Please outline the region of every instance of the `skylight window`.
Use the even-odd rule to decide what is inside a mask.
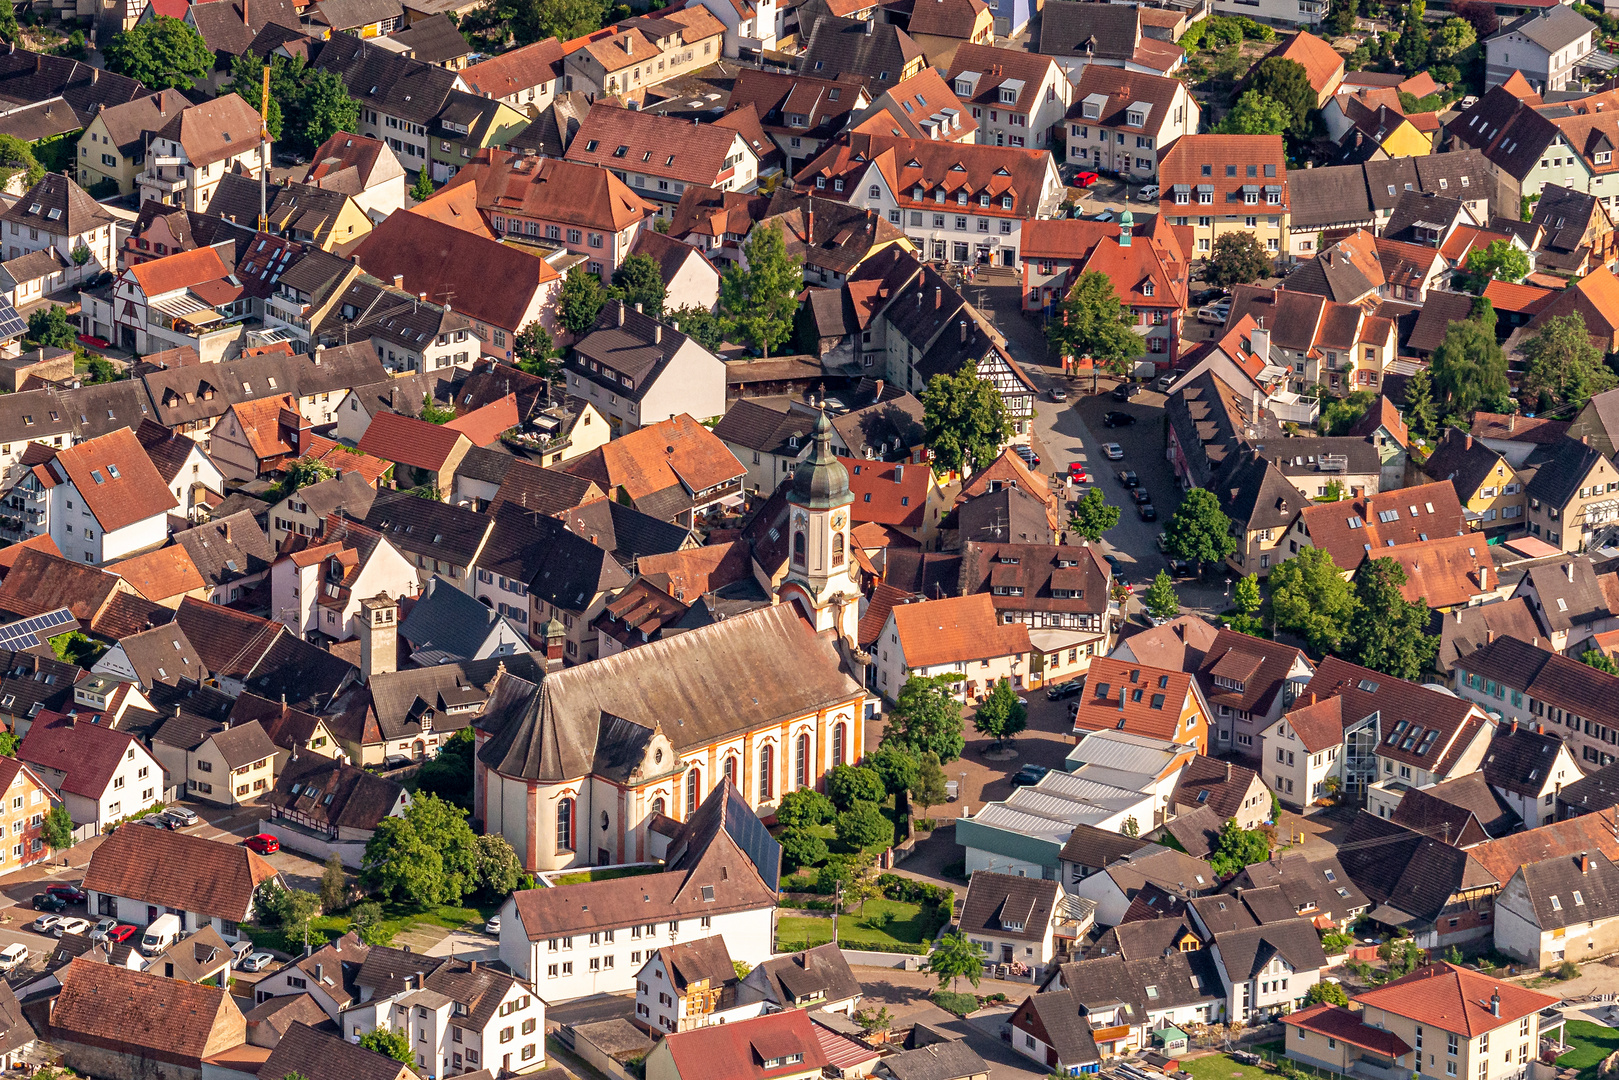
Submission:
[[[108,474],[114,479],[122,478],[118,468],[115,464],[108,464],[107,468]]]
[[[101,485],[105,483],[105,480],[100,470],[96,470],[92,469],[90,474],[92,478],[97,485]]]

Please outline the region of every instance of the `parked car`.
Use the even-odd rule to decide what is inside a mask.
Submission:
[[[498,914],[493,916],[486,922],[484,930],[486,934],[498,937],[501,930],[501,918]]]
[[[412,759],[406,755],[396,754],[388,755],[384,758],[383,767],[384,770],[391,770],[406,767],[412,764]]]
[[[1179,377],[1180,373],[1176,372],[1169,372],[1159,377],[1156,384],[1158,390],[1163,393],[1168,393],[1173,385]]]
[[[1065,402],[1068,397],[1066,389],[1060,386],[1051,387],[1050,394],[1050,399],[1054,402]]]
[[[102,918],[93,925],[90,935],[92,941],[97,942],[106,938],[111,931],[117,927],[117,920],[112,918]]]
[[[1036,468],[1040,465],[1041,458],[1029,447],[1022,444],[1017,444],[1012,447],[1014,451],[1031,469]]]
[[[1089,171],[1083,171],[1076,174],[1073,182],[1073,186],[1084,188],[1088,188],[1094,184],[1100,179],[1097,173]]]
[[[124,943],[137,932],[139,928],[132,924],[119,924],[107,933],[107,940],[117,943]]]
[[[20,943],[15,943],[0,950],[0,971],[7,972],[13,971],[25,961],[29,954],[28,948]]]
[[[1121,460],[1125,457],[1122,445],[1112,442],[1102,444],[1102,450],[1105,457],[1109,460]]]
[[[59,938],[67,934],[82,934],[89,930],[92,924],[87,919],[76,917],[64,917],[59,920],[51,930],[52,935]]]
[[[1167,541],[1163,533],[1159,533],[1154,538],[1156,546],[1160,552],[1167,554],[1168,550],[1167,545]]]
[[[1157,516],[1155,507],[1151,503],[1139,504],[1137,508],[1139,519],[1145,522],[1155,521]]]
[[[279,842],[277,838],[269,834],[259,833],[242,841],[244,847],[261,855],[267,855],[279,851]]]
[[[195,826],[199,821],[199,817],[194,811],[182,806],[169,806],[163,812],[163,816],[169,817],[183,827]]]
[[[37,911],[58,912],[65,910],[68,902],[49,893],[34,894],[32,901],[32,908]]]
[[[1104,209],[1092,219],[1098,222],[1107,223],[1115,220],[1115,216],[1113,209]]]
[[[1218,288],[1205,288],[1192,293],[1189,297],[1189,303],[1194,307],[1200,307],[1214,302],[1226,296],[1226,290]]]
[[[1124,426],[1130,426],[1136,423],[1137,418],[1132,414],[1121,411],[1109,411],[1103,417],[1104,426],[1110,428]]]
[[[68,884],[54,884],[46,887],[46,893],[60,898],[69,904],[81,904],[86,902],[87,895],[81,888]]]
[[[1197,312],[1197,318],[1199,322],[1222,325],[1226,322],[1229,315],[1231,305],[1229,299],[1209,304],[1199,308]]]
[[[48,933],[54,928],[56,924],[62,921],[62,916],[48,913],[37,917],[31,925],[31,929],[39,933]]]
[[[1062,700],[1082,692],[1085,684],[1083,679],[1074,679],[1057,685],[1048,690],[1047,695],[1049,701]]]
[[[1186,577],[1195,576],[1198,572],[1197,564],[1190,560],[1171,557],[1167,560],[1169,573],[1175,577]]]
[[[1128,488],[1134,488],[1139,486],[1139,479],[1137,475],[1133,470],[1122,469],[1117,471],[1117,477],[1121,484]]]
[[[1077,462],[1069,462],[1067,476],[1070,481],[1077,484],[1088,483],[1090,479],[1087,471],[1083,463]]]
[[[177,823],[160,812],[137,819],[138,824],[150,827],[167,830],[177,827]]]
[[[1032,764],[1026,764],[1015,774],[1011,781],[1011,787],[1016,787],[1036,784],[1050,771],[1048,767]]]
[[[248,972],[258,972],[264,970],[276,961],[272,953],[261,951],[249,955],[240,961],[238,965],[239,969]]]
[[[1136,197],[1139,201],[1146,202],[1150,202],[1157,201],[1160,197],[1160,185],[1150,184],[1142,187],[1138,192]]]
[[[1139,384],[1127,381],[1120,384],[1112,393],[1113,400],[1123,403],[1138,395],[1142,392],[1142,388]]]
[[[1143,504],[1151,502],[1151,497],[1147,490],[1142,487],[1136,487],[1131,492],[1131,497],[1136,504]]]

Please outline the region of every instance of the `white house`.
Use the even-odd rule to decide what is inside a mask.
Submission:
[[[1486,89],[1505,83],[1514,72],[1520,72],[1537,94],[1567,89],[1581,63],[1593,50],[1597,26],[1570,7],[1555,6],[1537,9],[1504,25],[1484,42],[1486,65]]]
[[[721,416],[726,410],[725,362],[679,331],[676,323],[666,324],[617,300],[604,305],[593,328],[577,341],[566,363],[568,393],[585,400],[606,415],[615,435],[685,414],[701,420]]]
[[[1328,965],[1317,933],[1310,920],[1300,918],[1216,934],[1208,948],[1226,989],[1226,1015],[1233,1020],[1247,1021],[1256,1015],[1298,1009],[1308,989],[1317,983]]]
[[[1156,182],[1158,174],[1158,151],[1183,135],[1198,132],[1201,108],[1181,80],[1100,64],[1086,65],[1073,92],[1073,103],[1067,114],[1066,161],[1080,170],[1106,170],[1145,182]]]
[[[68,176],[49,172],[0,215],[0,227],[5,231],[0,241],[6,262],[37,251],[53,251],[61,268],[60,281],[79,282],[116,268],[114,218]],[[89,256],[80,261],[86,251]]]
[[[1057,928],[1065,913],[1065,895],[1060,881],[980,870],[972,874],[960,919],[960,930],[982,952],[989,963],[1021,964],[1038,974],[1057,954]]]
[[[49,535],[64,556],[94,565],[115,561],[134,552],[161,545],[167,536],[167,514],[179,504],[132,431],[126,427],[55,452],[50,459],[31,468],[16,485],[30,512],[23,514],[24,529],[28,536]]]
[[[263,164],[259,113],[238,95],[231,93],[182,110],[150,138],[144,171],[135,178],[142,204],[152,199],[199,213],[205,211],[225,174],[240,171],[256,178]]]
[[[764,1014],[771,1005],[763,996],[743,1001],[738,994],[740,981],[722,937],[713,936],[667,945],[651,952],[635,976],[636,1022],[660,1032],[672,1032],[747,1019]]]
[[[37,714],[17,751],[17,757],[59,791],[76,826],[93,825],[98,833],[119,820],[164,801],[164,771],[161,764],[133,733],[107,727],[102,715],[83,712],[67,715],[46,710]]]
[[[1341,784],[1345,730],[1342,698],[1334,696],[1319,701],[1299,702],[1293,710],[1261,731],[1259,745],[1261,760],[1260,773],[1279,800],[1293,808],[1301,808],[1329,793],[1327,780],[1335,777]]]
[[[998,620],[990,593],[896,605],[890,612],[874,648],[879,692],[891,701],[896,700],[908,678],[952,673],[964,676],[955,691],[968,700],[989,693],[1000,679],[1008,679],[1015,688],[1022,688],[1032,647],[1027,626],[1020,622],[1004,624]]]
[[[358,636],[361,601],[386,593],[390,597],[414,596],[420,588],[414,565],[390,543],[374,531],[335,514],[327,520],[322,541],[282,556],[270,567],[271,606],[276,618],[300,636],[316,630],[339,642]]]
[[[1542,969],[1556,967],[1566,960],[1580,961],[1610,955],[1619,949],[1619,867],[1600,850],[1563,855],[1520,866],[1502,889],[1495,903],[1494,943],[1499,951]]]
[[[274,997],[309,994],[335,1023],[343,1010],[358,1002],[357,989],[351,978],[345,979],[345,964],[351,973],[363,963],[370,949],[362,943],[355,932],[351,931],[307,956],[300,957],[264,976],[253,986],[255,1006]]]

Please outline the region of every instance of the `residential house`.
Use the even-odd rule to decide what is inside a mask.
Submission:
[[[0,763],[0,790],[3,794],[8,835],[13,838],[9,847],[0,847],[0,866],[7,867],[7,872],[43,861],[51,857],[51,848],[45,844],[43,822],[45,814],[64,801],[47,774],[14,757]],[[0,1038],[0,1046],[11,1040]]]
[[[336,642],[358,637],[373,624],[366,622],[372,616],[365,604],[380,604],[375,614],[391,624],[396,606],[394,599],[417,595],[420,587],[413,565],[377,531],[335,515],[327,520],[321,540],[296,545],[272,564],[269,577],[272,613],[298,636],[317,632]]]
[[[1277,888],[1295,914],[1311,921],[1319,928],[1329,924],[1345,930],[1370,908],[1370,900],[1354,883],[1336,857],[1310,861],[1301,854],[1292,853],[1248,866],[1234,878],[1234,887],[1246,894],[1253,890]]]
[[[1047,151],[859,134],[833,144],[795,174],[796,183],[826,197],[879,212],[905,231],[915,250],[937,261],[988,263],[1008,267],[1017,266],[1022,225],[1027,218],[1047,216],[1062,196],[1054,159]]]
[[[1433,147],[1432,137],[1404,115],[1396,95],[1385,89],[1371,91],[1362,89],[1356,93],[1334,95],[1322,109],[1322,117],[1329,136],[1339,146],[1338,163],[1371,157],[1414,157],[1429,154]]]
[[[136,437],[159,473],[173,492],[181,513],[189,518],[197,505],[211,502],[207,495],[222,498],[225,492],[225,478],[223,472],[197,441],[179,434],[144,416],[135,430]]]
[[[1224,761],[1197,755],[1187,762],[1178,777],[1171,801],[1171,811],[1177,815],[1191,814],[1201,808],[1208,808],[1220,821],[1235,820],[1242,829],[1254,829],[1269,818],[1270,810],[1270,791],[1256,771]]]
[[[339,245],[349,246],[370,232],[373,221],[351,195],[334,187],[322,187],[284,181],[267,187],[265,210],[265,233],[290,239],[309,248],[331,251]],[[208,213],[246,227],[254,228],[259,220],[260,188],[257,181],[243,174],[232,173],[222,177],[209,202]]]
[[[297,410],[296,399],[289,394],[232,403],[211,434],[209,442],[210,450],[222,471],[234,481],[250,481],[284,468],[299,456],[300,443],[306,441],[307,422]]]
[[[665,289],[665,307],[669,310],[691,307],[712,311],[718,304],[721,273],[705,254],[688,244],[652,229],[642,229],[636,235],[630,251],[631,255],[645,255],[657,264]],[[824,264],[817,272],[825,273]],[[829,260],[815,260],[823,264]],[[877,223],[872,219],[873,229]]]
[[[1056,939],[1058,923],[1066,921],[1065,896],[1061,882],[981,870],[972,873],[960,920],[961,933],[984,955],[988,963],[1020,965],[1036,977],[1073,944],[1071,938],[1065,945]]]
[[[1562,434],[1593,446],[1606,455],[1612,456],[1619,448],[1619,413],[1615,413],[1615,406],[1619,404],[1619,395],[1610,390],[1593,396],[1580,410],[1567,428],[1556,428],[1557,421],[1549,421],[1544,424],[1537,424],[1534,418],[1518,417],[1516,425],[1510,422],[1507,433],[1525,442],[1532,440],[1535,445],[1558,442]],[[1555,432],[1555,435],[1541,436],[1542,431]],[[1524,455],[1533,450],[1531,445]]]
[[[1565,89],[1579,66],[1594,49],[1597,26],[1574,11],[1546,8],[1533,11],[1501,26],[1499,30],[1484,41],[1487,89],[1492,89],[1506,82],[1515,72],[1520,73],[1537,95]]]
[[[1113,632],[1109,595],[1112,568],[1089,546],[968,543],[964,545],[960,591],[964,596],[988,591],[1001,622],[1020,622],[1029,628],[1032,647],[1031,674],[1047,684],[1083,675],[1093,657],[1112,652]]]
[[[688,186],[710,187],[737,192],[751,192],[757,187],[759,156],[742,133],[717,124],[691,124],[658,113],[630,110],[603,102],[594,104],[567,148],[566,161],[603,167],[664,216],[670,216]]]
[[[433,576],[400,625],[400,633],[411,652],[412,662],[426,666],[446,659],[472,660],[514,653],[527,647],[527,634],[513,619],[479,603],[469,594],[443,578]]]
[[[1345,702],[1335,697],[1312,701],[1307,694],[1305,700],[1262,731],[1260,745],[1262,749],[1261,760],[1277,798],[1286,804],[1301,809],[1326,796],[1344,784]]]
[[[719,438],[689,414],[682,413],[641,427],[563,465],[567,472],[595,483],[600,489],[655,518],[694,528],[698,519],[724,501],[739,498],[746,470]]]
[[[457,171],[435,197],[472,183],[478,208],[497,236],[532,237],[596,262],[605,281],[627,258],[654,207],[632,192],[613,172],[558,159],[529,157],[493,149],[484,151]]]
[[[1279,136],[1189,134],[1158,150],[1158,181],[1162,187],[1160,210],[1176,224],[1192,226],[1196,255],[1206,257],[1212,250],[1214,240],[1228,232],[1245,232],[1259,239],[1263,249],[1277,257],[1285,254],[1289,228],[1288,172]],[[1292,320],[1271,323],[1278,330]],[[1234,302],[1232,317],[1240,315]]]
[[[1043,15],[1037,52],[1054,58],[1070,79],[1077,80],[1087,66],[1095,64],[1163,76],[1172,75],[1185,62],[1185,52],[1177,44],[1149,35],[1146,8],[1116,12],[1105,9],[1083,9],[1057,5]]]
[[[161,682],[173,686],[187,679],[201,684],[207,677],[207,670],[181,628],[172,622],[123,637],[97,660],[92,669],[95,673],[133,682],[137,685],[149,689]],[[180,769],[178,775],[183,778],[186,770]]]
[[[1218,880],[1206,861],[1170,848],[1149,844],[1140,850],[1075,883],[1070,880],[1068,892],[1096,902],[1095,918],[1098,925],[1115,926],[1127,920],[1127,916],[1138,901],[1148,904],[1146,910],[1175,908],[1192,898],[1212,891]]]
[[[1555,293],[1524,326],[1523,334],[1527,335],[1539,330],[1551,319],[1579,313],[1593,344],[1604,350],[1619,349],[1619,279],[1605,266],[1598,266],[1566,288]]]
[[[714,1069],[716,1061],[725,1061],[740,1080],[810,1080],[828,1066],[828,1054],[808,1014],[798,1009],[728,1023],[669,1033],[660,1039],[646,1058],[648,1080],[695,1080]]]
[[[165,776],[161,764],[133,733],[113,728],[105,715],[80,712],[72,705],[68,714],[42,710],[35,715],[17,752],[18,758],[59,793],[76,826],[91,826],[96,834],[109,826],[166,800]]]
[[[307,995],[330,1020],[335,1021],[342,1011],[359,1001],[360,991],[355,979],[369,951],[356,932],[350,931],[306,956],[299,957],[267,974],[254,985],[254,1006],[278,999],[285,1000]]]
[[[790,403],[787,410],[781,411],[751,399],[743,398],[732,402],[712,431],[743,464],[747,472],[744,483],[749,491],[769,493],[774,491],[811,450],[810,434],[817,414],[807,408],[799,408]]]
[[[1197,134],[1202,109],[1179,79],[1095,63],[1087,65],[1078,79],[1066,117],[1068,128],[1066,162],[1077,169],[1113,173],[1141,182],[1154,183],[1159,181],[1159,151],[1183,136]]]
[[[51,252],[59,283],[82,282],[115,268],[113,218],[68,176],[49,172],[0,215],[0,226],[4,231],[4,248],[8,262],[36,252]],[[12,274],[14,279],[41,280],[37,275]],[[82,251],[89,251],[88,259],[80,261]]]
[[[464,507],[401,493],[381,492],[372,500],[362,519],[365,525],[382,535],[416,566],[418,583],[426,589],[437,577],[471,596],[477,564],[493,527],[493,519]],[[349,516],[360,517],[357,507],[344,507]]]
[[[343,191],[351,197],[375,224],[406,205],[406,173],[398,158],[383,140],[338,130],[314,151],[303,182],[312,186]]]
[[[461,70],[460,77],[472,93],[496,99],[532,116],[544,111],[552,104],[563,75],[563,48],[555,38],[546,38],[473,64]]]
[[[1498,797],[1508,804],[1529,830],[1551,822],[1558,817],[1555,804],[1562,788],[1584,778],[1569,745],[1554,732],[1547,733],[1540,724],[1520,724],[1515,720],[1497,727],[1482,766],[1483,776]]]
[[[764,1000],[781,1009],[796,1009],[852,1015],[863,995],[861,985],[852,973],[847,959],[833,942],[761,962],[752,969],[739,990],[739,998]]]
[[[451,488],[451,479],[459,463],[472,446],[470,439],[459,431],[412,417],[383,412],[374,417],[357,446],[364,454],[377,456],[393,462],[396,482],[422,487],[439,500],[447,499]]]
[[[750,1019],[765,1013],[768,1004],[763,999],[743,1000],[740,991],[741,979],[721,937],[711,936],[673,944],[651,951],[636,975],[636,1023],[660,1033],[669,1033]]]
[[[240,938],[240,924],[252,918],[256,891],[263,882],[279,877],[268,861],[243,847],[167,830],[126,828],[115,831],[98,847],[87,869],[83,887],[88,895],[87,911],[146,927],[164,913],[177,914],[182,933],[209,925],[229,942]]]
[[[1435,784],[1405,792],[1399,804],[1389,816],[1390,821],[1456,847],[1467,848],[1507,835],[1522,827],[1523,820],[1481,774],[1473,773]]]
[[[737,73],[729,103],[732,109],[753,106],[764,131],[785,157],[785,173],[793,175],[846,128],[850,117],[865,109],[871,99],[859,74],[845,72],[822,78],[804,74],[793,74],[744,68]],[[672,227],[670,235],[681,236],[686,230]],[[676,211],[675,224],[682,222],[681,211]]]
[[[1609,266],[1617,253],[1614,220],[1609,208],[1598,196],[1553,185],[1545,185],[1536,204],[1530,223],[1532,229],[1540,230],[1541,238],[1535,248],[1534,264],[1537,271],[1569,274],[1580,278],[1600,266]]]
[[[1454,685],[1457,695],[1500,714],[1504,723],[1534,726],[1567,742],[1571,756],[1577,748],[1582,768],[1601,769],[1615,760],[1610,736],[1619,726],[1607,698],[1619,685],[1618,679],[1569,657],[1549,652],[1515,638],[1498,638],[1457,661]],[[1544,817],[1544,809],[1537,809],[1536,816]],[[1567,783],[1579,779],[1570,773]]]
[[[1288,254],[1301,259],[1314,258],[1321,233],[1329,229],[1376,228],[1389,224],[1397,204],[1411,192],[1456,199],[1467,212],[1464,219],[1475,224],[1487,223],[1492,211],[1505,212],[1488,161],[1479,149],[1466,148],[1444,153],[1341,165],[1293,172],[1289,179],[1291,241]]]
[[[176,546],[185,551],[200,577],[204,591],[200,598],[216,604],[236,603],[266,580],[275,557],[273,547],[249,509],[236,513],[214,518],[207,523],[176,533],[174,539]]]
[[[565,363],[568,391],[605,414],[615,436],[686,415],[706,419],[725,414],[725,363],[679,330],[677,325],[630,308],[624,300],[605,303],[593,327],[578,338]]]
[[[1216,743],[1221,750],[1231,749],[1250,757],[1268,757],[1260,735],[1289,709],[1313,674],[1315,668],[1301,650],[1223,628],[1204,654],[1196,675],[1202,695],[1213,711]]]
[[[305,1022],[292,1022],[259,1068],[259,1073],[267,1080],[284,1080],[288,1077],[317,1074],[322,1070],[333,1070],[360,1080],[407,1080],[416,1074],[411,1067],[385,1055],[364,1048],[352,1041],[331,1035]]]
[[[1092,660],[1085,693],[1070,709],[1074,734],[1114,729],[1194,747],[1199,754],[1210,751],[1211,714],[1192,673],[1160,669],[1107,657]]]
[[[950,672],[964,675],[959,691],[965,701],[983,698],[1004,678],[1016,688],[1023,688],[1032,648],[1028,626],[1020,622],[1001,623],[990,596],[980,593],[895,606],[892,610],[880,636],[877,657],[877,691],[894,701],[908,678]]]
[[[1468,433],[1451,426],[1442,434],[1423,468],[1429,476],[1453,484],[1470,528],[1485,531],[1517,528],[1523,522],[1526,503],[1522,482],[1517,471],[1500,452]]]
[[[921,49],[931,65],[942,75],[953,66],[957,50],[964,45],[992,46],[999,14],[997,7],[974,0],[937,0],[932,6],[911,7],[908,21],[903,21],[903,28]],[[886,8],[890,12],[899,16],[900,9]]]
[[[1369,230],[1359,229],[1326,248],[1291,274],[1283,284],[1291,291],[1315,293],[1341,303],[1358,303],[1385,300],[1423,302],[1440,298],[1429,291],[1450,274],[1451,267],[1439,249],[1372,235]],[[1457,298],[1452,303],[1459,306],[1466,298],[1454,293]],[[1412,337],[1421,337],[1419,316],[1419,328],[1412,331]],[[1465,317],[1465,307],[1459,313]]]
[[[1284,1014],[1300,1007],[1309,988],[1319,982],[1327,964],[1318,933],[1309,919],[1301,918],[1214,934],[1208,950],[1224,985],[1226,1016],[1245,1021],[1257,1015]]]
[[[182,546],[155,549],[108,565],[108,571],[116,574],[129,583],[140,597],[167,607],[177,607],[183,597],[187,595],[202,597],[206,594],[207,586],[191,557]]]
[[[634,889],[602,881],[517,891],[501,911],[501,956],[511,972],[548,991],[545,1001],[555,1003],[606,990],[630,990],[648,955],[663,945],[683,941],[684,933],[722,936],[733,957],[764,959],[771,954],[775,893],[727,830],[754,829],[739,815],[753,815],[728,783],[721,783],[710,801],[715,809],[679,829],[676,841],[695,834],[704,839],[695,846],[673,846],[668,849],[676,857],[665,871],[640,876]],[[734,810],[739,816],[722,823],[719,808],[727,802],[737,804],[723,811],[726,819]],[[741,1023],[696,1030],[738,1030]],[[658,646],[653,645],[623,654],[632,657]],[[651,919],[648,903],[656,904],[658,919]],[[618,956],[626,956],[625,965],[615,965]]]
[[[589,35],[583,43],[569,42],[574,48],[563,56],[564,79],[570,89],[586,93],[592,99],[622,97],[630,101],[655,86],[717,61],[724,52],[725,25],[705,7],[697,6],[625,20],[611,27],[612,33]]]
[[[151,736],[151,751],[163,765],[168,780],[175,786],[183,785],[189,798],[221,805],[234,806],[258,800],[268,794],[274,779],[273,762],[277,748],[257,721],[228,726],[182,710],[162,724]]]
[[[1601,540],[1619,520],[1619,499],[1606,497],[1619,490],[1619,474],[1610,460],[1594,447],[1568,438],[1550,448],[1524,489],[1528,504],[1528,533],[1565,552],[1580,552]]]
[[[1291,548],[1283,549],[1290,525],[1297,520],[1301,509],[1309,505],[1309,499],[1281,468],[1256,449],[1250,449],[1236,457],[1213,481],[1213,488],[1220,497],[1221,508],[1234,523],[1237,531],[1238,548],[1225,559],[1229,570],[1238,574],[1256,573],[1262,576],[1292,554]],[[1314,467],[1319,469],[1330,466],[1318,457]]]
[[[1304,506],[1285,537],[1289,554],[1296,554],[1292,545],[1325,548],[1341,571],[1351,573],[1369,554],[1397,546],[1426,542],[1433,538],[1464,536],[1468,531],[1465,516],[1453,485],[1448,480],[1416,485],[1389,493]]]
[[[63,1051],[63,1061],[76,1072],[126,1078],[143,1073],[179,1077],[200,1075],[209,1062],[245,1043],[246,1021],[226,988],[168,978],[80,956],[58,971],[61,989],[50,1006],[49,1020],[52,1042]],[[109,999],[123,1003],[117,1011],[106,1008]],[[173,1018],[183,1015],[188,1021],[180,1024]]]
[[[1306,30],[1300,30],[1279,43],[1268,55],[1294,61],[1304,67],[1311,86],[1317,97],[1317,108],[1323,108],[1333,96],[1340,93],[1346,77],[1344,58],[1325,40]]]
[[[1233,288],[1233,302],[1228,322],[1234,323],[1249,315],[1265,326],[1274,327],[1268,339],[1267,357],[1274,365],[1292,369],[1288,377],[1289,388],[1300,393],[1319,382],[1331,392],[1342,393],[1357,389],[1380,391],[1384,373],[1389,371],[1398,353],[1398,326],[1391,317],[1372,314],[1359,305],[1341,303],[1316,294],[1279,289],[1263,290],[1248,285]]]
[[[1393,1066],[1412,1052],[1411,1046],[1393,1033],[1362,1021],[1361,1014],[1333,1004],[1323,1003],[1307,1007],[1283,1017],[1286,1053],[1290,1059],[1333,1070]]]
[[[1055,980],[1031,1000],[1042,1012],[1042,1025],[1051,1039],[1093,1043],[1103,1057],[1121,1057],[1153,1046],[1153,1031],[1182,1024],[1219,1022],[1223,1011],[1221,979],[1208,950],[1169,951],[1157,956],[1127,959],[1117,954],[1062,964]],[[1037,1046],[1031,1049],[1018,1031],[1014,1031],[1014,1045],[1020,1042],[1025,1055],[1047,1040],[1036,1034]],[[1062,1012],[1054,1017],[1039,999],[1049,996]],[[1013,1026],[1028,1034],[1034,1025],[1014,1019]],[[1075,1062],[1083,1073],[1087,1062]],[[1022,1016],[1026,1003],[1013,1017]],[[1083,1052],[1067,1051],[1080,1057]]]
[[[987,145],[1042,148],[1048,146],[1054,133],[1061,128],[1072,98],[1073,86],[1052,58],[1015,50],[997,48],[987,43],[963,43],[955,49],[953,57],[939,66],[948,66],[947,83],[964,106],[969,106],[977,126],[977,142]]]
[[[114,279],[108,296],[81,291],[81,301],[94,325],[122,346],[135,351],[154,352],[189,347],[208,363],[222,361],[239,350],[252,303],[239,279],[226,280],[234,276],[214,247],[201,247],[129,266]],[[209,374],[179,368],[181,381],[206,382]],[[229,401],[220,401],[217,414],[205,407],[200,411],[214,419],[224,411]]]
[[[1440,630],[1440,648],[1433,661],[1434,671],[1448,682],[1456,663],[1462,658],[1499,636],[1509,636],[1532,642],[1550,651],[1550,645],[1540,628],[1530,601],[1522,596],[1466,608],[1456,608],[1444,614]]]
[[[170,116],[189,106],[189,102],[176,90],[164,90],[97,110],[77,138],[78,178],[89,188],[107,179],[117,184],[119,195],[132,194],[135,189],[135,178],[143,167],[148,137],[165,126]]]
[[[152,200],[198,212],[205,211],[225,174],[242,171],[255,177],[265,165],[259,136],[262,123],[259,112],[233,92],[203,104],[180,109],[150,138],[145,169],[134,178],[142,203]]]
[[[797,68],[800,73],[828,79],[842,73],[860,73],[867,91],[872,97],[919,73],[924,67],[924,53],[920,45],[896,24],[870,19],[842,17],[828,13],[820,16],[804,32]]]

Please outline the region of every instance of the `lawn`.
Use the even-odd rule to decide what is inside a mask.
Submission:
[[[555,886],[605,881],[657,872],[662,868],[655,865],[619,867],[600,869],[590,869],[568,874],[552,879]]]
[[[1579,1070],[1581,1080],[1591,1080],[1596,1076],[1599,1063],[1608,1055],[1619,1050],[1619,1031],[1596,1023],[1569,1019],[1567,1023],[1565,1041],[1575,1048],[1556,1059],[1556,1065],[1560,1068],[1574,1068]]]
[[[1200,1057],[1179,1059],[1180,1067],[1198,1080],[1272,1080],[1271,1076],[1259,1068],[1241,1064],[1226,1054],[1217,1053]]]
[[[451,930],[472,926],[481,928],[485,921],[499,911],[499,905],[482,908],[467,908],[454,905],[440,905],[424,909],[396,903],[383,904],[383,926],[389,939],[401,932],[417,925],[435,925]],[[302,934],[280,929],[244,925],[241,929],[258,945],[291,955],[301,955],[303,946]],[[350,918],[345,914],[320,915],[310,920],[308,941],[316,948],[349,932],[352,926]]]
[[[902,945],[917,946],[932,940],[938,929],[936,921],[925,916],[920,905],[878,898],[867,901],[858,913],[844,912],[839,919],[840,942],[847,945],[883,951]],[[830,919],[784,916],[778,919],[778,951],[785,952],[822,944],[831,940],[832,923]]]

